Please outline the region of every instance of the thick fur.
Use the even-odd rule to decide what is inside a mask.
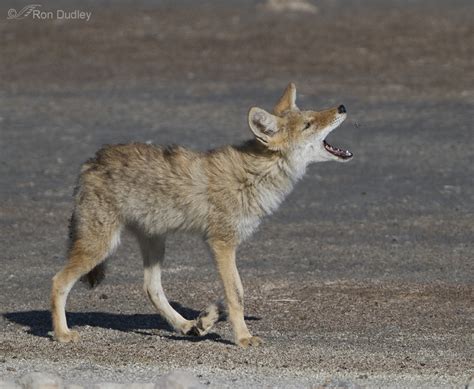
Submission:
[[[107,146],[98,151],[95,157],[84,164],[81,171],[75,196],[75,207],[71,225],[71,241],[68,264],[53,279],[52,305],[53,321],[56,337],[61,341],[77,340],[77,333],[68,329],[63,310],[68,292],[78,278],[85,275],[91,286],[98,284],[104,277],[104,261],[119,244],[121,230],[126,227],[136,234],[141,247],[145,268],[145,291],[161,314],[181,333],[200,335],[206,334],[219,318],[219,307],[212,305],[194,321],[185,320],[169,306],[161,286],[161,265],[164,255],[165,234],[176,232],[189,232],[201,234],[208,243],[213,254],[225,289],[229,318],[233,326],[236,343],[244,347],[261,343],[260,339],[251,335],[243,320],[243,290],[235,262],[235,252],[237,245],[252,234],[264,216],[273,212],[290,192],[298,179],[302,177],[308,163],[336,159],[321,146],[325,136],[345,118],[336,108],[320,112],[300,111],[295,105],[296,91],[294,85],[290,84],[275,108],[274,115],[258,108],[251,108],[248,122],[256,138],[238,146],[226,146],[207,152],[196,152],[180,146],[165,147],[138,143]]]

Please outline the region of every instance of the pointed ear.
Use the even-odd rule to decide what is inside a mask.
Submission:
[[[294,83],[290,83],[285,90],[282,96],[279,101],[274,108],[274,115],[282,115],[285,111],[298,110],[298,108],[296,105],[296,87]]]
[[[256,107],[252,107],[249,112],[248,119],[249,125],[252,131],[258,140],[264,144],[268,144],[274,134],[275,135],[278,131],[278,118],[264,110]]]

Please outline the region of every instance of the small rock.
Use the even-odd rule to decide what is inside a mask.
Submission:
[[[0,389],[21,389],[21,386],[20,386],[13,382],[7,381],[1,381],[0,379]]]
[[[447,194],[461,194],[461,188],[460,186],[452,185],[444,185],[442,191],[442,193]]]
[[[263,6],[264,9],[273,12],[283,13],[286,12],[297,12],[310,13],[314,14],[318,12],[318,8],[313,4],[309,1],[305,0],[267,0]]]
[[[151,383],[133,383],[123,384],[117,383],[105,382],[103,383],[99,383],[92,386],[93,389],[153,389],[156,387],[155,384]]]
[[[322,388],[327,388],[348,389],[359,389],[362,388],[358,385],[354,383],[346,381],[342,381],[337,379],[330,380],[332,381],[327,382],[320,386]]]
[[[155,388],[160,389],[200,389],[205,388],[195,377],[188,373],[180,370],[176,370],[162,377],[156,384]]]
[[[474,389],[474,376],[471,376],[468,381],[469,382],[465,385],[465,389]]]
[[[61,378],[52,374],[46,373],[37,372],[33,372],[25,375],[18,380],[18,383],[25,389],[63,389],[63,382]]]

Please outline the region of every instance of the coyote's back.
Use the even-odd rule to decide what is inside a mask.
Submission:
[[[202,154],[178,146],[162,147],[145,144],[134,143],[125,145],[106,146],[98,152],[95,157],[84,164],[81,170],[75,198],[75,207],[81,219],[85,218],[102,220],[103,224],[118,223],[134,228],[141,228],[149,234],[161,234],[177,230],[205,230],[207,208],[206,177],[204,173]],[[100,208],[100,215],[96,214]]]

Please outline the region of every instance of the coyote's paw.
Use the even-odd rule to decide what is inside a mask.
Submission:
[[[198,327],[197,322],[198,321],[193,321],[194,324],[192,326],[185,334],[185,335],[192,336],[201,336],[205,334],[201,332],[203,331]]]
[[[212,304],[205,310],[201,312],[197,319],[189,322],[183,332],[187,335],[196,336],[203,336],[207,334],[219,319],[220,314],[221,310],[219,304]]]
[[[55,337],[58,341],[62,343],[77,342],[79,339],[79,334],[77,331],[73,330],[69,330],[69,331],[58,334],[55,335]]]
[[[194,335],[190,332],[192,332],[194,327],[195,327],[195,320],[186,320],[186,322],[182,324],[179,328],[176,328],[176,331],[181,334],[184,335]]]
[[[247,348],[250,346],[261,346],[259,345],[263,344],[263,340],[260,337],[256,336],[249,336],[251,337],[243,338],[242,338],[237,341],[237,345],[243,348]]]

